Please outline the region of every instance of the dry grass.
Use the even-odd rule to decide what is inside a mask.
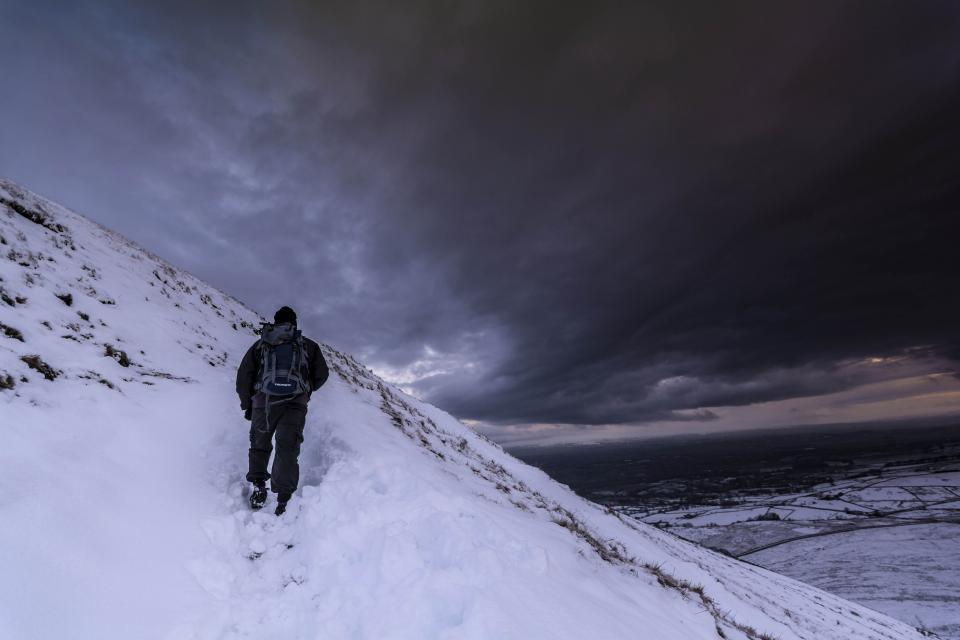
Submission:
[[[56,379],[62,372],[54,368],[42,360],[39,355],[27,355],[20,358],[28,367],[40,373],[47,380],[52,381]]]
[[[6,337],[18,340],[24,342],[23,333],[16,328],[0,323],[0,330]]]

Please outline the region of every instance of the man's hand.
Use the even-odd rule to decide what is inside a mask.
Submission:
[[[252,408],[249,408],[245,410],[244,414],[244,418],[249,421],[253,420],[252,419]]]

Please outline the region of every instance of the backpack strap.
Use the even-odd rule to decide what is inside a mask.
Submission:
[[[270,350],[269,354],[271,358],[268,371],[272,372],[270,382],[274,382],[276,379],[276,347]]]
[[[258,364],[255,372],[254,389],[255,393],[260,391],[262,374],[265,365],[264,358],[264,351],[262,347],[262,340],[259,338],[253,347],[254,359]]]
[[[287,378],[289,379],[293,377],[295,372],[298,371],[300,362],[298,354],[299,350],[297,347],[296,343],[294,343],[293,348],[293,352],[292,356],[290,360],[290,364],[289,369],[287,373]]]
[[[298,347],[298,351],[302,359],[301,369],[306,369],[307,374],[309,377],[309,356],[306,348],[305,341],[301,332],[297,331],[296,340]]]

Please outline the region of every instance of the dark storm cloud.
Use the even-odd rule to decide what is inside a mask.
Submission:
[[[594,424],[711,417],[703,408],[833,392],[880,376],[849,362],[923,346],[928,360],[948,369],[958,354],[957,254],[960,150],[960,19],[953,3],[869,3],[741,3],[572,4],[490,3],[272,5],[268,15],[250,4],[135,7],[131,4],[10,8],[2,32],[9,80],[19,99],[3,103],[0,171],[95,216],[265,311],[291,299],[314,332],[403,377],[418,392],[461,417],[490,421]]]

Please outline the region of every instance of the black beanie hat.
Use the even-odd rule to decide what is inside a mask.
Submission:
[[[296,324],[297,320],[297,316],[293,309],[287,306],[284,306],[275,312],[274,321],[275,324],[287,323]]]

